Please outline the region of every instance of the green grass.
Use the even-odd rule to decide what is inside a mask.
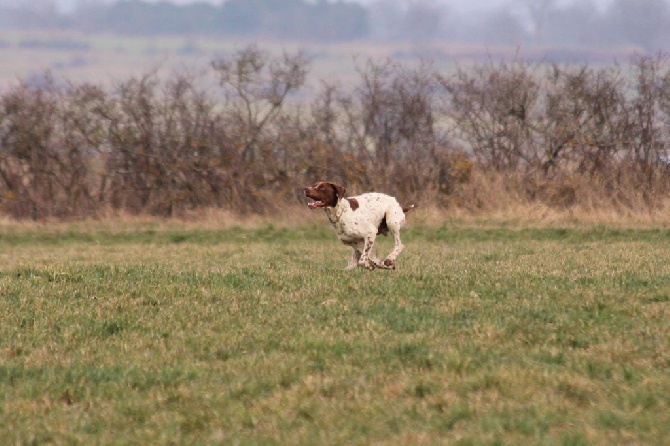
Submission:
[[[10,444],[503,444],[579,445],[586,444],[664,444],[670,436],[670,231],[657,229],[570,228],[518,229],[502,225],[483,228],[456,225],[408,228],[397,271],[344,271],[349,253],[325,225],[298,228],[160,229],[141,227],[116,231],[65,225],[58,229],[6,227],[0,238],[0,437]],[[380,250],[389,250],[389,240],[384,240]]]

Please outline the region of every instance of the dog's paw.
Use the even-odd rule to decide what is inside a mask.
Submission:
[[[371,271],[375,269],[376,266],[373,260],[369,259],[363,259],[359,261],[358,266],[367,269]]]

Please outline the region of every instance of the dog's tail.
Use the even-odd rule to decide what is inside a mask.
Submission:
[[[402,206],[403,213],[407,213],[414,209],[416,206],[416,204],[411,204],[411,205],[403,207]]]

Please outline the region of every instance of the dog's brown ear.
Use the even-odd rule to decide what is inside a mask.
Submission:
[[[332,185],[336,193],[336,199],[343,199],[346,193],[346,188],[340,185],[333,183],[332,184]]]

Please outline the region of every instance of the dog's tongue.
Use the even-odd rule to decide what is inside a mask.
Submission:
[[[308,207],[309,207],[312,209],[318,208],[323,206],[324,203],[321,201],[316,201],[308,203]]]

